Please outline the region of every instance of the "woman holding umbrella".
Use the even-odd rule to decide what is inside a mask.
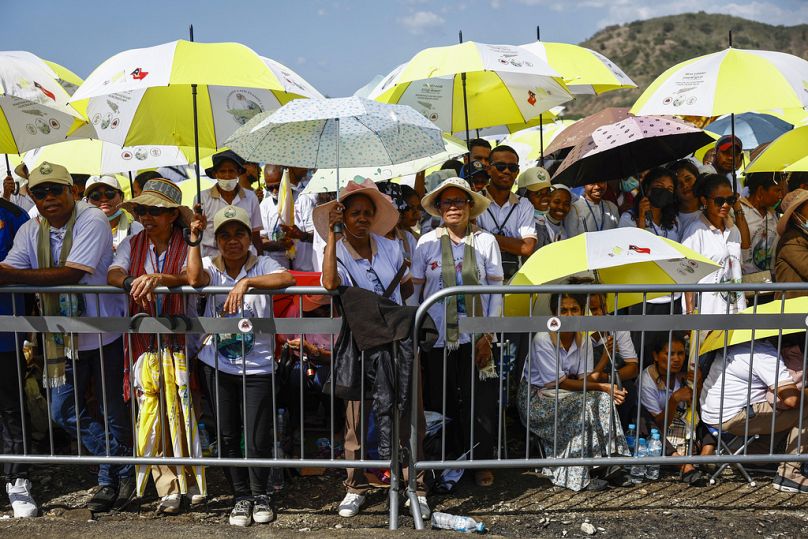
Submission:
[[[245,455],[254,458],[271,458],[273,443],[273,373],[275,338],[268,334],[243,333],[211,335],[203,341],[199,354],[209,399],[217,419],[221,436],[220,455],[225,458],[240,458],[242,454],[240,446],[241,436],[245,432]],[[271,303],[266,295],[246,294],[251,288],[276,289],[293,286],[296,282],[288,271],[269,256],[256,256],[250,252],[253,222],[245,209],[235,206],[225,206],[213,216],[213,231],[219,256],[202,258],[200,246],[190,246],[187,269],[189,282],[193,287],[224,286],[231,288],[229,295],[212,295],[206,305],[205,317],[263,318],[272,316]],[[229,517],[229,524],[244,527],[251,524],[271,522],[276,517],[269,493],[269,467],[230,467],[225,471],[232,488],[235,502]],[[205,215],[197,215],[191,226],[191,240],[195,242],[207,225]]]
[[[482,296],[453,296],[431,306],[429,312],[440,334],[434,346],[425,359],[425,408],[441,412],[454,419],[449,425],[449,439],[456,457],[463,454],[476,443],[469,459],[493,459],[496,436],[498,375],[493,362],[492,345],[495,337],[490,334],[472,335],[458,332],[458,318],[468,316],[499,316],[502,305],[502,296],[495,294]],[[415,295],[427,297],[444,288],[457,285],[502,284],[503,274],[500,249],[493,235],[474,226],[471,221],[485,211],[491,201],[470,188],[468,182],[450,177],[423,198],[422,205],[429,214],[442,219],[443,225],[424,235],[418,242],[412,266]],[[490,470],[477,470],[474,475],[477,486],[491,486],[495,478]],[[444,385],[446,390],[446,410],[442,406]],[[473,430],[474,440],[470,437]]]
[[[644,177],[641,184],[641,196],[636,197],[632,210],[623,213],[620,219],[620,227],[636,227],[646,230],[655,234],[678,242],[680,238],[680,232],[677,218],[678,208],[676,196],[677,186],[677,179],[675,174],[663,167],[657,167],[649,171]]]
[[[159,286],[173,287],[189,285],[185,269],[188,248],[183,239],[182,227],[191,221],[193,214],[189,208],[181,205],[182,193],[174,183],[164,179],[148,180],[139,196],[124,203],[122,207],[139,218],[144,230],[132,236],[125,237],[118,246],[108,273],[108,284],[125,289],[130,297],[130,315],[144,313],[150,316],[185,315],[188,311],[188,301],[180,294],[156,295],[153,290]],[[180,484],[174,467],[160,465],[152,467],[152,473],[158,494],[162,498],[157,511],[171,514],[179,513],[181,504]],[[129,365],[136,369],[142,354],[156,345],[152,335],[136,333],[131,336],[131,346],[127,346],[125,392],[129,389]],[[178,346],[184,346],[184,338],[180,335],[172,337]],[[141,397],[141,388],[135,389]],[[139,431],[139,436],[147,434]]]

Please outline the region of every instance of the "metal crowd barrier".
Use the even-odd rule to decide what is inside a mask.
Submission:
[[[459,286],[442,289],[422,302],[417,313],[413,337],[417,338],[430,308],[439,303],[445,314],[445,299],[451,296],[528,295],[531,305],[542,296],[568,293],[586,296],[586,303],[594,295],[612,294],[613,307],[617,307],[620,294],[642,294],[642,314],[625,314],[615,310],[602,316],[578,316],[556,317],[549,313],[534,314],[533,308],[528,316],[475,316],[459,317],[459,333],[495,334],[500,345],[495,357],[499,373],[498,420],[494,459],[473,459],[474,438],[475,384],[471,383],[471,433],[465,460],[446,459],[446,435],[441,439],[441,455],[439,459],[417,461],[414,457],[409,464],[417,470],[532,468],[568,466],[629,466],[637,460],[632,456],[591,456],[556,458],[551,455],[536,458],[531,456],[531,429],[525,428],[525,455],[507,455],[507,441],[512,438],[505,435],[504,386],[508,385],[510,375],[503,374],[507,344],[519,334],[526,335],[530,344],[537,332],[583,332],[587,340],[595,331],[602,334],[620,331],[640,332],[641,343],[637,351],[639,363],[636,425],[640,424],[640,399],[645,357],[645,332],[666,332],[670,343],[672,332],[689,332],[696,330],[752,330],[753,340],[757,330],[776,330],[779,356],[784,329],[805,330],[808,325],[808,313],[786,313],[764,314],[757,312],[761,295],[772,296],[789,291],[803,291],[808,295],[808,283],[780,283],[776,284],[669,285],[619,285]],[[688,292],[699,294],[707,292],[746,293],[752,296],[748,304],[755,314],[672,314],[656,316],[645,315],[646,300],[657,294],[673,297]],[[709,463],[741,463],[808,462],[808,454],[776,454],[772,435],[767,454],[751,454],[746,443],[738,453],[722,452],[712,455],[664,456],[667,427],[661,436],[663,447],[663,456],[642,459],[643,464],[675,465]],[[411,445],[416,445],[415,429],[423,412],[415,407],[415,397],[421,389],[417,376],[412,384]],[[801,391],[797,447],[801,447],[806,392]],[[555,417],[553,429],[557,435],[559,384],[557,380],[551,391],[555,393]],[[717,353],[725,368],[728,347],[726,331],[723,346]],[[444,377],[443,401],[442,418],[442,431],[446,431],[446,383]],[[581,418],[584,427],[587,384],[584,376]],[[457,359],[475,364],[477,351],[472,343],[470,357]],[[414,473],[408,483],[408,494],[412,500],[415,493]],[[612,360],[608,383],[614,384],[617,371]],[[520,350],[521,356],[530,368],[531,360],[529,350]],[[723,416],[725,377],[721,377],[721,412]],[[699,399],[699,392],[694,390],[690,405],[695,410]],[[802,358],[803,384],[808,357],[804,350]],[[416,513],[415,524],[417,529],[423,529],[423,519]],[[560,351],[556,343],[556,374],[560,367]],[[667,401],[664,412],[666,422],[672,412]],[[447,351],[444,346],[443,371],[447,372]],[[773,431],[778,410],[775,406],[771,424]],[[749,415],[745,420],[745,435],[749,436]],[[615,358],[617,343],[612,343],[611,358]],[[610,427],[608,447],[612,447],[613,431]],[[697,350],[701,334],[696,331],[695,335]],[[558,448],[555,439],[550,441],[556,454]],[[775,396],[782,381],[775,380]],[[724,433],[719,425],[717,438],[721,439]],[[511,373],[521,380],[522,370]],[[693,436],[689,442],[689,453],[693,451]],[[422,364],[425,356],[422,352],[417,360]],[[808,341],[807,334],[802,340],[804,349]],[[751,389],[751,380],[747,387],[747,400]],[[526,406],[530,410],[530,393]],[[730,417],[721,417],[720,424]]]
[[[366,452],[365,398],[361,399],[361,458],[350,461],[339,459],[335,447],[343,427],[335,421],[335,411],[340,401],[334,397],[334,362],[330,360],[329,435],[329,458],[313,458],[306,446],[303,368],[299,372],[299,457],[256,458],[246,453],[243,458],[223,458],[219,424],[208,432],[217,443],[218,455],[200,458],[136,456],[137,424],[135,406],[130,406],[133,448],[130,456],[111,455],[109,423],[104,413],[105,455],[88,455],[79,442],[76,455],[57,454],[50,406],[52,389],[44,387],[48,408],[47,449],[43,454],[34,454],[28,442],[30,427],[23,413],[23,454],[0,454],[0,462],[67,464],[124,464],[228,466],[359,468],[390,470],[390,497],[389,528],[398,528],[400,455],[411,470],[406,490],[415,516],[416,529],[423,529],[416,494],[416,470],[532,468],[567,466],[629,465],[636,460],[630,456],[555,458],[551,456],[531,457],[530,429],[524,430],[525,455],[511,455],[506,443],[515,439],[506,433],[505,399],[508,395],[509,378],[502,375],[507,345],[514,334],[526,335],[529,343],[537,332],[547,332],[550,321],[554,331],[600,332],[665,332],[719,329],[746,329],[778,331],[778,354],[784,329],[806,329],[806,313],[684,315],[647,316],[643,314],[607,314],[603,316],[571,316],[558,319],[545,313],[519,317],[460,317],[459,333],[495,333],[499,344],[496,360],[499,370],[495,459],[447,459],[445,396],[442,413],[441,456],[438,460],[419,459],[415,450],[399,452],[400,419],[410,422],[410,449],[418,446],[420,376],[412,376],[410,409],[402,419],[393,413],[391,459],[370,459]],[[15,300],[13,314],[0,316],[0,330],[18,335],[52,332],[98,335],[101,367],[101,398],[106,411],[105,373],[109,367],[104,361],[101,334],[120,333],[131,342],[132,333],[155,334],[159,345],[167,335],[239,333],[241,319],[193,316],[183,319],[161,316],[149,317],[125,315],[121,318],[44,316],[27,316],[18,312]],[[417,311],[413,336],[416,343],[429,308],[452,295],[474,295],[507,294],[528,295],[531,300],[553,293],[574,293],[588,296],[611,293],[616,306],[620,294],[635,293],[672,295],[687,292],[747,292],[753,295],[749,303],[756,309],[760,295],[793,291],[808,291],[808,283],[781,284],[656,286],[634,285],[467,286],[446,288],[425,299]],[[329,317],[303,318],[302,296],[306,294],[332,294],[319,287],[294,287],[283,290],[268,291],[252,290],[248,294],[267,294],[271,310],[278,295],[290,295],[298,306],[298,318],[250,318],[251,332],[258,334],[282,334],[298,336],[302,342],[307,335],[329,335],[332,350],[340,327],[332,302]],[[776,453],[773,438],[766,454],[752,454],[746,447],[738,454],[721,453],[710,456],[664,456],[644,459],[642,464],[807,462],[808,455]],[[100,294],[123,294],[115,287],[61,286],[47,289],[53,293],[93,294],[98,305]],[[229,287],[192,288],[173,289],[157,288],[156,294],[179,293],[184,295],[213,294],[227,295]],[[19,405],[24,409],[24,361],[17,346]],[[0,287],[0,294],[18,295],[40,293],[42,288],[27,286]],[[645,347],[641,345],[637,351],[640,367],[637,384],[641,384]],[[422,354],[416,354],[413,374],[421,372]],[[279,433],[273,420],[273,447],[278,447]],[[616,371],[613,360],[609,380],[614,383]],[[160,410],[165,411],[165,395],[161,389]],[[134,380],[130,375],[130,395],[135,396]],[[273,397],[273,418],[277,416],[277,399]],[[691,405],[695,408],[699,392],[694,391]],[[727,341],[718,355],[726,359]],[[808,358],[803,354],[803,382]],[[469,362],[475,363],[475,349],[473,345]],[[802,398],[799,402],[801,419],[805,405]],[[469,450],[475,447],[472,427]],[[616,342],[612,344],[611,357],[615,357]],[[472,415],[474,410],[474,383],[472,387]],[[556,347],[556,368],[560,358]],[[671,413],[665,405],[665,419]],[[77,424],[76,437],[82,438]],[[802,445],[802,432],[797,445]],[[132,374],[132,358],[128,359]]]

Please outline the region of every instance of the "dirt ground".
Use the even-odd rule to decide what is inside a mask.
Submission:
[[[595,536],[624,537],[808,537],[808,496],[790,495],[774,491],[766,475],[756,475],[757,485],[753,488],[729,471],[715,487],[686,488],[670,475],[658,481],[627,488],[618,488],[598,493],[575,493],[553,487],[545,478],[531,470],[503,470],[498,472],[494,488],[476,488],[467,474],[453,496],[430,496],[432,508],[455,514],[467,514],[485,523],[491,536],[518,537],[586,537],[580,526],[587,521],[595,527]],[[352,519],[340,518],[335,510],[344,493],[340,484],[343,472],[331,469],[321,476],[293,478],[276,498],[278,518],[274,523],[237,530],[226,522],[232,499],[227,495],[213,496],[206,507],[185,510],[178,516],[155,515],[156,496],[151,488],[138,511],[93,515],[82,507],[93,491],[93,476],[87,467],[36,467],[32,472],[35,494],[45,516],[24,521],[11,519],[10,507],[6,504],[0,522],[0,537],[57,537],[64,539],[83,537],[172,537],[177,539],[205,537],[298,537],[302,535],[337,537],[415,536],[409,510],[402,508],[399,532],[387,532],[387,490],[373,490],[361,514]],[[209,469],[209,492],[216,494],[229,491],[220,469]],[[423,536],[454,533],[431,531],[417,534]]]

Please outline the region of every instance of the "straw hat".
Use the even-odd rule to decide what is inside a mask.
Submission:
[[[421,202],[425,211],[431,215],[437,217],[441,217],[441,214],[435,203],[439,199],[441,192],[448,188],[457,188],[463,191],[469,195],[473,201],[473,205],[470,209],[469,219],[473,219],[482,214],[488,207],[490,203],[489,199],[482,195],[473,191],[465,180],[454,177],[445,180],[433,190],[425,195]]]
[[[131,200],[122,202],[121,207],[130,213],[133,213],[133,208],[138,205],[143,206],[149,206],[165,208],[176,208],[179,210],[180,218],[184,225],[189,225],[193,220],[193,211],[186,206],[182,205],[182,193],[179,187],[171,181],[161,178],[148,180],[143,188],[141,195]]]
[[[524,170],[517,178],[517,184],[519,188],[525,188],[530,191],[538,192],[551,186],[550,174],[542,167],[532,167]]]
[[[778,235],[782,236],[785,232],[792,215],[797,210],[805,203],[808,202],[808,190],[802,189],[796,189],[785,196],[782,200],[780,207],[784,212],[778,221],[777,228]]]
[[[379,191],[378,186],[371,180],[357,175],[354,180],[348,181],[347,185],[339,190],[338,202],[344,204],[345,200],[354,195],[361,194],[370,198],[375,207],[375,216],[369,231],[378,235],[385,235],[396,226],[399,220],[399,213],[389,197]],[[322,238],[327,238],[329,231],[329,211],[338,203],[337,199],[317,206],[313,209],[313,222],[315,229]]]

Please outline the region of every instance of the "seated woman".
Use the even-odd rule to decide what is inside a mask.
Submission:
[[[221,438],[220,456],[224,458],[242,458],[241,433],[245,434],[244,457],[272,458],[274,407],[273,396],[274,336],[264,333],[211,334],[203,342],[199,353],[207,395],[217,419]],[[243,208],[226,205],[213,216],[214,239],[220,255],[202,259],[200,245],[189,247],[187,270],[189,284],[194,287],[221,286],[230,288],[230,294],[213,294],[206,303],[205,317],[267,318],[272,316],[271,302],[265,294],[248,294],[250,288],[265,289],[284,288],[296,284],[292,275],[270,256],[254,256],[250,251],[252,231],[250,217]],[[229,524],[244,527],[254,522],[265,523],[274,520],[275,514],[268,488],[269,467],[228,467],[225,471],[233,492],[234,504],[229,517]],[[200,213],[191,225],[192,240],[196,240],[206,228],[207,218]]]
[[[541,439],[547,456],[556,458],[606,456],[614,454],[629,455],[629,450],[615,407],[624,401],[627,392],[608,383],[594,381],[591,376],[594,365],[591,341],[580,332],[563,331],[550,333],[537,333],[533,339],[530,355],[526,360],[518,396],[518,406],[522,422]],[[590,478],[590,468],[584,466],[552,467],[552,483],[574,490],[604,490],[608,485],[607,480]],[[550,304],[554,316],[583,316],[586,305],[586,296],[581,294],[552,294]],[[618,472],[606,479],[621,479]],[[557,401],[557,422],[555,426]]]
[[[686,363],[686,347],[683,335],[674,332],[671,336],[658,336],[651,346],[654,362],[643,371],[641,383],[641,406],[650,416],[654,424],[665,436],[665,455],[682,456],[688,454],[690,437],[694,437],[694,450],[701,455],[709,455],[715,453],[715,439],[700,420],[693,424],[689,417],[688,409],[692,403],[693,389],[687,382],[693,382],[693,373],[683,368]],[[691,486],[705,486],[705,477],[691,464],[685,464],[680,467],[682,473],[681,480]]]

